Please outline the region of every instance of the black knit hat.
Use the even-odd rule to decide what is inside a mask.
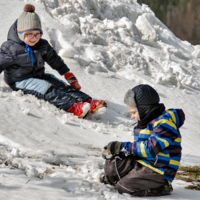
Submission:
[[[148,111],[150,110],[159,103],[160,99],[158,94],[155,89],[148,85],[142,84],[141,84],[128,91],[125,96],[124,101],[125,104],[136,107],[138,111],[140,119],[140,120],[144,118]]]

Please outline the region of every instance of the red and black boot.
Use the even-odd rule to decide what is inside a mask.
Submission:
[[[92,113],[96,112],[99,108],[103,107],[107,107],[107,103],[103,100],[90,100],[89,104],[90,102],[90,112]]]
[[[79,103],[74,103],[71,108],[66,112],[68,112],[72,113],[80,118],[84,118],[90,110],[90,103],[86,102],[77,102]]]

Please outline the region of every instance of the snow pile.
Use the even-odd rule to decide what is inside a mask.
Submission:
[[[77,36],[77,40],[68,39],[64,41],[61,33],[58,33],[58,44],[53,44],[59,48],[57,49],[63,57],[73,58],[77,60],[87,73],[94,74],[98,72],[105,73],[115,73],[128,79],[133,80],[138,84],[143,83],[147,83],[147,80],[160,84],[167,85],[172,85],[179,88],[185,86],[195,88],[200,88],[198,82],[200,78],[199,73],[196,73],[199,67],[199,63],[197,59],[200,57],[200,46],[194,47],[187,42],[177,39],[172,32],[155,17],[155,15],[147,5],[140,6],[136,0],[66,0],[61,1],[35,0],[44,4],[50,15],[65,26],[69,26]],[[51,31],[50,38],[53,40],[55,32]]]

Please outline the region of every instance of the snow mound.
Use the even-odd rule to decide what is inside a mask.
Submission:
[[[61,56],[77,60],[81,66],[84,66],[85,72],[90,74],[107,73],[111,72],[130,80],[134,81],[138,84],[151,82],[164,85],[172,85],[178,88],[183,87],[200,88],[198,82],[200,75],[196,71],[199,66],[198,57],[199,59],[199,47],[193,47],[190,43],[177,39],[175,35],[163,24],[159,20],[147,5],[139,5],[136,0],[120,0],[115,1],[111,0],[78,0],[58,1],[40,0],[44,5],[51,16],[65,26],[70,27],[76,36],[76,40],[64,40],[61,32],[53,30],[49,30],[49,35],[52,41],[59,44],[55,45]],[[59,36],[56,42],[55,35]]]

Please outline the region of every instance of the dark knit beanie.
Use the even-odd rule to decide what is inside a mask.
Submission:
[[[20,40],[24,41],[24,37],[25,33],[32,31],[38,31],[42,32],[41,26],[41,22],[39,17],[35,12],[35,8],[34,6],[30,4],[26,4],[24,8],[24,12],[19,16],[17,23],[17,29],[18,35],[20,39]]]
[[[125,93],[124,102],[125,104],[136,107],[138,111],[140,119],[141,120],[144,118],[148,111],[159,104],[160,99],[158,94],[155,89],[148,85],[142,84],[137,86],[132,89],[128,90],[126,94]]]

